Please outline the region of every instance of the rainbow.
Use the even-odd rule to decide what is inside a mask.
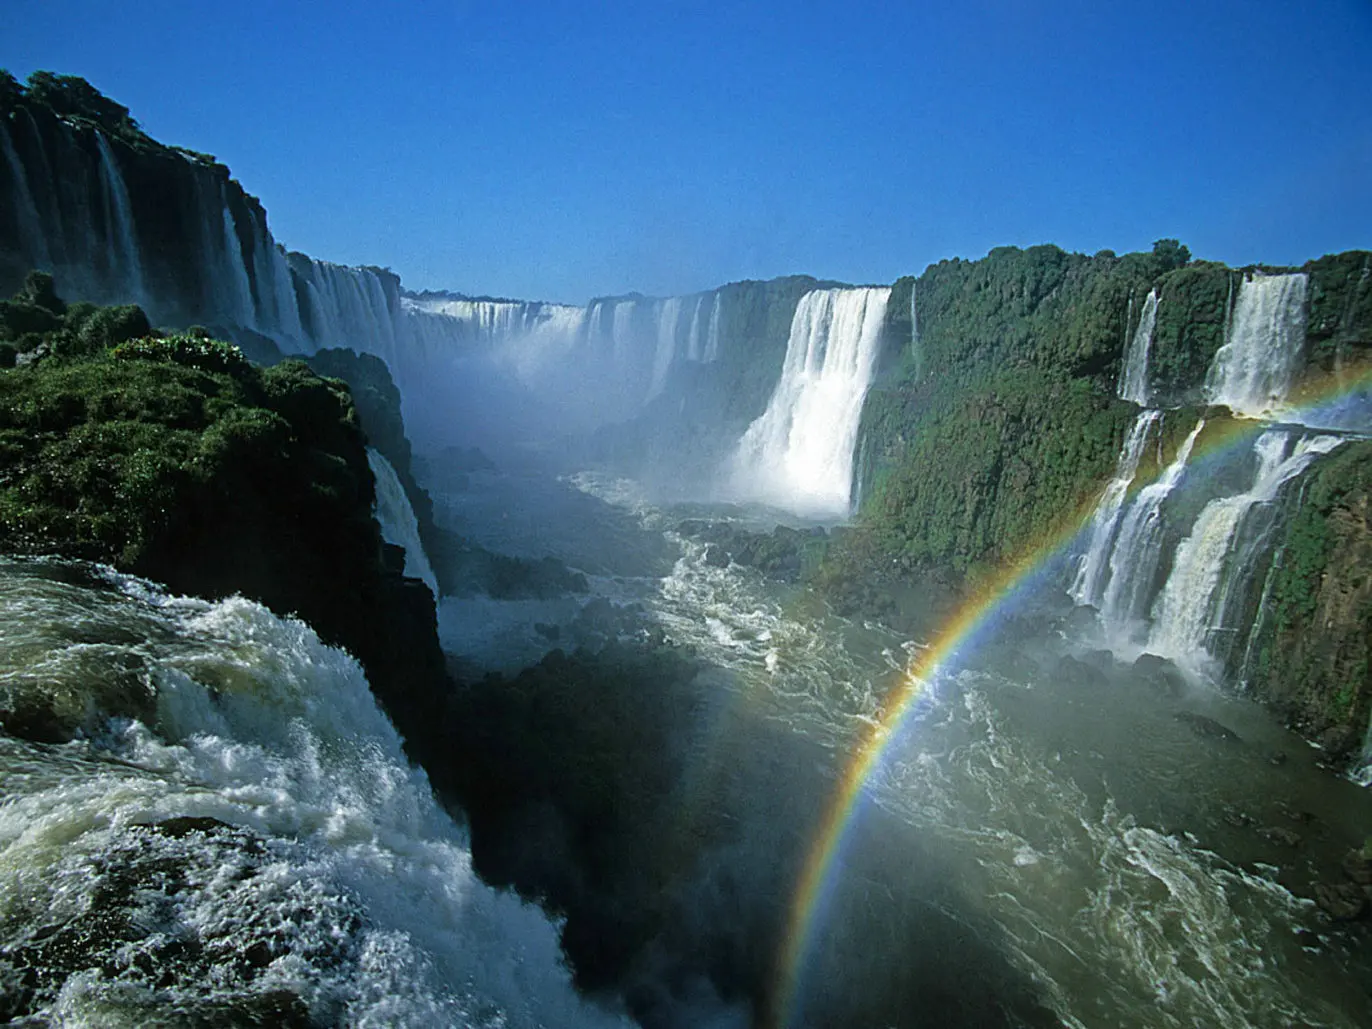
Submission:
[[[841,859],[866,786],[908,718],[925,708],[939,677],[991,635],[1014,598],[1027,596],[1033,587],[1042,583],[1083,531],[1095,506],[1093,502],[1065,517],[1054,530],[975,589],[915,657],[885,701],[878,716],[864,727],[825,809],[794,888],[776,965],[771,1029],[788,1029],[795,1017],[805,965],[815,937],[820,928],[843,865]],[[1321,423],[1344,398],[1372,388],[1372,367],[1356,375],[1330,375],[1309,379],[1294,391],[1301,404],[1277,413],[1281,421]],[[1271,426],[1271,422],[1234,419],[1222,422],[1200,439],[1190,461],[1212,460],[1248,442]],[[1148,483],[1137,481],[1131,485],[1131,494]]]

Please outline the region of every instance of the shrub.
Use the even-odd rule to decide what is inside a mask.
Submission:
[[[115,345],[110,353],[117,360],[145,360],[169,362],[210,372],[216,372],[239,376],[250,370],[251,366],[237,346],[224,341],[178,334],[162,338],[151,336],[129,339]]]

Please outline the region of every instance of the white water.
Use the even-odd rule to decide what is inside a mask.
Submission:
[[[735,495],[806,514],[846,516],[849,512],[853,457],[863,402],[874,370],[889,293],[887,288],[813,290],[802,297],[794,314],[781,376],[765,412],[746,430],[733,457],[728,486]]]
[[[1145,407],[1149,404],[1150,393],[1148,375],[1148,360],[1151,347],[1158,306],[1158,296],[1156,290],[1150,290],[1140,315],[1140,320],[1127,351],[1119,391],[1119,397]]]
[[[224,191],[225,187],[221,185],[219,200],[221,223],[220,255],[223,279],[222,283],[230,300],[229,308],[237,324],[248,327],[257,325],[250,281],[242,253],[241,241],[236,230],[236,222]]]
[[[1243,521],[1255,505],[1272,503],[1282,485],[1299,475],[1318,457],[1335,449],[1342,441],[1339,437],[1324,436],[1302,439],[1291,446],[1291,433],[1269,430],[1254,443],[1257,466],[1251,487],[1246,492],[1210,501],[1198,517],[1189,535],[1179,546],[1170,575],[1155,607],[1147,651],[1169,658],[1194,671],[1203,672],[1210,656],[1209,635],[1216,628],[1224,606],[1224,589],[1232,583],[1234,572],[1226,567],[1241,532]]]
[[[1227,406],[1236,414],[1254,418],[1279,408],[1285,399],[1301,359],[1305,325],[1304,307],[1308,277],[1301,273],[1278,275],[1256,274],[1242,283],[1232,316],[1227,340],[1216,354],[1205,383],[1209,402]]]
[[[662,392],[676,355],[676,339],[682,304],[681,297],[672,297],[660,302],[657,323],[657,338],[651,377],[645,402],[652,400]]]
[[[123,289],[131,302],[146,303],[146,292],[141,258],[131,211],[129,196],[116,160],[103,133],[97,131],[95,135],[100,154],[100,170],[106,209],[106,233],[114,252],[117,273],[121,276]]]
[[[1153,578],[1161,558],[1162,530],[1161,505],[1182,477],[1196,440],[1206,423],[1201,419],[1182,443],[1172,461],[1158,480],[1141,489],[1124,515],[1109,560],[1109,575],[1100,604],[1100,618],[1108,637],[1118,644],[1129,639],[1135,630],[1137,620],[1145,613]]]
[[[425,581],[436,601],[440,595],[435,575],[420,538],[418,522],[412,506],[394,469],[386,458],[373,448],[367,447],[367,455],[376,483],[376,515],[384,538],[387,542],[403,547],[405,551],[405,575]]]
[[[702,360],[706,363],[714,362],[720,358],[721,332],[720,323],[722,306],[719,294],[714,293],[711,300],[711,311],[708,324],[707,336]]]
[[[1148,690],[1066,686],[1066,679],[1035,667],[1036,642],[1021,641],[1003,649],[1014,672],[995,671],[995,657],[967,656],[974,669],[948,671],[926,689],[927,708],[909,720],[870,779],[863,797],[941,845],[965,892],[998,922],[1014,959],[1033,976],[1064,1026],[1186,1027],[1219,1025],[1260,1029],[1285,1023],[1352,1027],[1368,1004],[1357,974],[1313,970],[1331,954],[1301,947],[1293,932],[1312,921],[1311,905],[1277,884],[1271,865],[1257,873],[1217,852],[1213,833],[1201,838],[1135,810],[1114,788],[1147,782],[1204,810],[1227,802],[1261,809],[1290,782],[1291,769],[1269,766],[1258,733],[1266,715],[1239,726],[1249,747],[1204,747],[1175,716],[1177,702]],[[732,676],[720,686],[736,698],[725,706],[694,776],[708,781],[716,755],[753,746],[727,742],[750,711],[833,748],[840,767],[849,757],[852,731],[869,725],[891,683],[923,645],[873,625],[858,626],[824,614],[809,618],[749,569],[708,565],[703,544],[668,533],[682,544],[683,556],[645,601],[671,641],[689,646]],[[815,931],[851,941],[861,978],[811,983],[814,991],[838,991],[878,981],[890,963],[918,962],[921,957],[875,947],[850,926],[831,924]],[[574,479],[581,489],[639,513],[648,528],[670,527],[677,519],[648,505],[633,484],[586,475]],[[896,905],[895,891],[924,872],[892,855],[889,881],[875,876],[860,883],[874,922]],[[1228,722],[1239,705],[1216,698],[1213,713]],[[1312,774],[1313,794],[1328,799],[1328,784],[1319,772]],[[857,863],[850,840],[837,878]]]
[[[1093,514],[1088,547],[1079,564],[1075,579],[1069,593],[1077,604],[1099,606],[1105,577],[1109,569],[1108,563],[1128,490],[1134,479],[1148,438],[1161,416],[1161,411],[1144,409],[1136,418],[1127,435],[1118,460],[1115,476],[1107,486]]]
[[[51,260],[46,239],[28,181],[27,173],[13,146],[7,123],[0,118],[0,149],[8,167],[13,185],[12,198],[16,223],[19,227],[23,242],[36,267],[48,270]]]
[[[625,1025],[577,997],[561,960],[556,927],[539,910],[483,885],[473,872],[466,838],[434,800],[425,774],[406,763],[400,739],[374,701],[360,667],[343,652],[323,645],[307,627],[238,597],[215,603],[167,597],[145,583],[111,575],[115,590],[74,586],[8,563],[0,566],[0,679],[9,683],[43,669],[43,687],[99,696],[100,685],[140,668],[150,707],[144,718],[92,725],[96,743],[37,748],[0,734],[0,763],[7,783],[0,812],[0,958],[35,943],[40,927],[89,924],[90,915],[128,917],[136,939],[87,942],[95,969],[58,980],[39,1008],[43,1024],[119,1026],[216,1023],[202,1012],[217,1001],[233,1010],[278,991],[297,996],[318,1023],[365,1027],[451,1025],[505,1027]],[[175,940],[191,941],[217,957],[210,974],[179,974],[156,957]],[[177,816],[211,817],[236,829],[175,837],[136,828]],[[154,988],[139,966],[150,959],[173,980]],[[124,902],[109,897],[130,874],[140,875]],[[255,943],[266,957],[255,971],[241,957]]]

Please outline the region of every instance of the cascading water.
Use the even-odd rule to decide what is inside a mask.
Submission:
[[[14,148],[6,121],[0,118],[0,151],[3,155],[10,177],[14,216],[21,236],[20,243],[26,254],[31,256],[33,264],[40,268],[50,268],[51,258],[26,171]]]
[[[704,348],[703,361],[708,363],[718,360],[720,353],[720,328],[721,306],[719,294],[715,293],[712,298],[711,309],[708,326],[706,343]]]
[[[1128,490],[1134,479],[1146,444],[1153,429],[1161,417],[1161,411],[1144,409],[1136,418],[1126,437],[1118,462],[1115,476],[1107,486],[1093,515],[1088,547],[1079,564],[1076,576],[1069,593],[1077,604],[1099,606],[1112,549]]]
[[[730,488],[734,495],[809,514],[846,516],[849,511],[853,455],[863,402],[873,373],[890,289],[883,288],[813,290],[802,297],[794,314],[781,376],[765,412],[746,430],[731,461]]]
[[[1210,403],[1229,407],[1235,414],[1254,418],[1278,408],[1285,399],[1301,359],[1304,337],[1307,277],[1302,273],[1278,275],[1256,274],[1243,282],[1237,298],[1225,344],[1217,352],[1207,376],[1206,391]]]
[[[1109,576],[1100,599],[1100,619],[1108,637],[1120,643],[1126,641],[1136,632],[1138,620],[1146,613],[1161,555],[1163,536],[1161,505],[1181,479],[1195,443],[1206,422],[1201,418],[1182,443],[1172,461],[1157,480],[1140,490],[1122,518],[1109,559]]]
[[[130,208],[131,204],[121,171],[104,134],[96,131],[95,135],[100,155],[100,170],[105,199],[107,237],[113,248],[117,271],[128,299],[135,303],[146,303],[146,292],[140,252]]]
[[[366,454],[376,482],[376,513],[383,537],[387,542],[403,547],[405,551],[405,575],[425,581],[436,600],[440,595],[435,575],[422,543],[417,519],[412,506],[394,469],[384,456],[369,446]]]
[[[215,603],[166,596],[147,583],[65,562],[0,562],[0,673],[5,702],[67,703],[86,720],[87,741],[36,746],[0,732],[0,897],[0,1010],[26,1024],[97,1025],[584,1026],[626,1024],[580,1000],[561,961],[557,928],[538,910],[484,885],[474,873],[466,837],[435,800],[425,774],[407,763],[398,734],[377,706],[357,662],[323,643],[305,626],[238,597]]]
[[[1148,363],[1158,306],[1158,295],[1154,288],[1147,296],[1140,315],[1140,320],[1127,351],[1118,393],[1121,398],[1146,407],[1151,396],[1148,381]]]
[[[1302,473],[1315,459],[1334,450],[1343,440],[1334,436],[1319,436],[1292,441],[1292,434],[1285,431],[1268,431],[1253,444],[1257,465],[1252,486],[1244,493],[1211,501],[1200,513],[1189,535],[1179,546],[1170,575],[1156,605],[1147,650],[1201,673],[1211,657],[1210,635],[1225,628],[1221,623],[1227,593],[1235,587],[1239,570],[1229,566],[1248,514],[1255,505],[1271,504],[1284,484]]]
[[[660,302],[657,323],[657,342],[653,363],[651,379],[645,401],[651,401],[662,392],[676,355],[676,340],[678,323],[680,319],[682,299],[678,297],[672,297]]]
[[[219,251],[224,277],[223,286],[226,290],[235,324],[252,328],[257,322],[250,281],[232,209],[221,185],[219,200],[219,208],[221,216],[221,230]]]

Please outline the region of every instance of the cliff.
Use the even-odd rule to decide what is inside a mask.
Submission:
[[[83,557],[162,582],[174,591],[212,598],[239,593],[307,621],[326,641],[344,646],[361,661],[377,694],[396,717],[430,704],[446,684],[436,633],[434,599],[419,581],[404,579],[373,518],[374,484],[355,407],[344,383],[319,377],[297,360],[257,369],[229,344],[189,335],[162,337],[128,331],[97,339],[88,327],[110,320],[111,311],[63,304],[37,275],[16,302],[0,305],[1,322],[43,310],[54,323],[46,333],[31,333],[20,344],[19,366],[0,372],[0,551]],[[64,727],[31,716],[39,735],[61,735]]]

